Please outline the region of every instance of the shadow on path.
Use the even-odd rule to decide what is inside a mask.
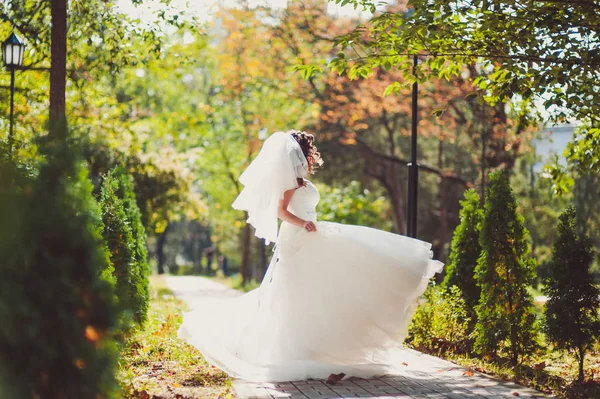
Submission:
[[[241,380],[234,381],[234,387],[240,398],[249,399],[290,398],[316,399],[353,398],[422,399],[460,399],[475,398],[479,399],[554,398],[532,389],[477,373],[466,373],[467,369],[442,359],[418,352],[411,349],[402,349],[391,354],[389,362],[394,367],[390,375],[369,379],[347,378],[335,385],[327,385],[321,380],[293,381],[274,383],[253,383]],[[192,310],[199,307],[208,300],[218,298],[228,298],[238,296],[242,293],[207,278],[192,276],[166,276],[167,284],[177,297],[185,301]]]

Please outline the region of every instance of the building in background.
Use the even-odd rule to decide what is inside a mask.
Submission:
[[[568,143],[572,140],[574,130],[579,125],[573,124],[565,124],[541,129],[539,136],[534,140],[533,144],[538,160],[534,166],[534,172],[541,172],[545,164],[554,162],[555,156],[558,156],[559,164],[564,165],[566,164],[563,153],[566,148]]]

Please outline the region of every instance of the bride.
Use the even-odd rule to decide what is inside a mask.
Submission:
[[[432,259],[431,244],[403,236],[370,228],[317,221],[316,207],[320,198],[316,187],[306,179],[322,162],[311,134],[298,131],[273,133],[265,142],[259,154],[239,179],[245,187],[233,204],[233,208],[248,211],[248,222],[255,227],[257,236],[275,244],[273,257],[260,287],[240,297],[214,300],[197,310],[185,314],[179,335],[201,351],[207,360],[235,377],[258,382],[326,378],[332,375],[366,377],[384,374],[388,371],[386,356],[390,350],[401,345],[416,306],[417,299],[424,291],[430,278],[442,269],[443,264]],[[278,217],[282,222],[278,233]]]

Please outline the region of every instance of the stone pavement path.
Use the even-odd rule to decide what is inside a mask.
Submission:
[[[435,399],[476,399],[554,398],[534,390],[512,383],[502,381],[477,373],[470,373],[465,368],[444,360],[409,349],[403,349],[393,354],[390,361],[394,368],[389,375],[368,379],[348,378],[335,385],[327,385],[321,380],[294,381],[275,383],[255,383],[239,380],[233,382],[235,389],[240,398],[257,399],[286,398],[319,399],[338,398]],[[240,293],[214,281],[201,277],[187,276],[183,277],[167,276],[166,280],[170,289],[193,309],[199,306],[208,298],[238,296]]]

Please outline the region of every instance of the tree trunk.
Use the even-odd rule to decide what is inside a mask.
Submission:
[[[249,282],[250,278],[250,273],[251,237],[251,226],[246,222],[242,232],[242,254],[241,258],[240,271],[242,278],[242,286]],[[244,220],[248,220],[248,215],[246,211],[244,214]]]
[[[268,266],[267,261],[266,245],[264,244],[263,240],[258,240],[257,247],[257,248],[259,252],[259,265],[256,278],[257,282],[261,282],[264,277],[266,270]]]
[[[50,79],[49,133],[51,137],[65,139],[67,132],[65,99],[66,85],[66,67],[67,45],[67,14],[68,0],[52,0],[51,5],[51,56]]]
[[[511,345],[511,349],[512,355],[511,362],[515,369],[515,375],[517,371],[518,357],[518,330],[517,332],[518,327],[517,323],[512,319],[510,325]],[[508,265],[506,266],[507,270],[506,273],[507,295],[509,310],[512,316],[516,310],[514,305],[513,307],[512,287],[512,282],[511,275]]]
[[[482,138],[481,136],[482,144],[482,148],[480,164],[481,170],[481,193],[480,198],[481,206],[483,207],[485,203],[486,170],[485,165],[486,167],[486,155],[487,133],[487,128],[484,127],[482,131]]]
[[[214,273],[213,267],[212,266],[214,258],[215,258],[216,250],[214,247],[210,247],[208,252],[206,252],[206,275],[211,277]]]
[[[583,382],[584,380],[584,364],[585,350],[583,346],[583,345],[577,348],[579,353],[578,360],[579,365],[578,382]]]
[[[168,223],[164,231],[160,235],[157,240],[156,256],[157,260],[157,270],[158,274],[164,274],[164,261],[165,263],[164,246],[166,241],[167,235],[171,225]]]
[[[201,250],[200,252],[197,259],[197,273],[199,274],[203,274],[203,268],[202,264],[203,260],[203,253]]]

